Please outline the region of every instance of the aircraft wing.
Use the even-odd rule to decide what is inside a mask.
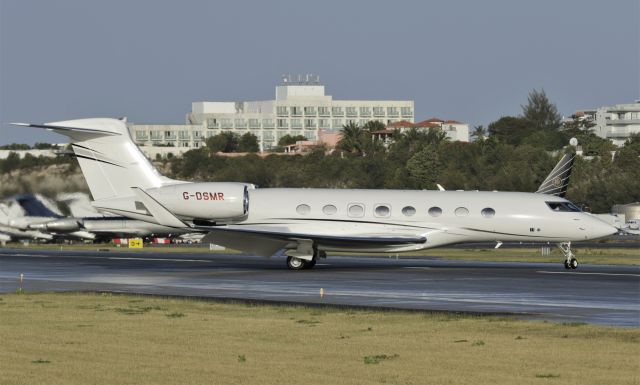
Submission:
[[[364,234],[349,236],[343,236],[297,233],[281,231],[274,231],[265,229],[229,227],[219,227],[217,228],[205,228],[208,233],[202,240],[203,243],[213,243],[263,256],[271,256],[289,244],[304,241],[312,241],[316,244],[324,246],[373,246],[396,246],[426,243],[426,238],[422,236],[393,236],[374,234]]]

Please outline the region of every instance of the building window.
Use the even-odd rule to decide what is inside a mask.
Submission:
[[[466,216],[469,214],[469,210],[467,208],[463,207],[457,207],[454,212],[456,216],[461,217]]]
[[[291,128],[302,128],[302,120],[300,119],[291,119]]]
[[[411,216],[415,215],[416,211],[417,210],[413,207],[411,206],[407,206],[402,209],[402,214],[406,216]]]
[[[371,116],[371,111],[369,107],[360,107],[360,116],[363,117],[367,117]]]
[[[207,128],[210,129],[217,129],[218,127],[218,120],[215,118],[208,118],[207,121]]]
[[[346,115],[351,117],[356,116],[357,116],[357,111],[356,107],[346,107]]]
[[[342,119],[333,119],[332,124],[333,129],[342,129],[344,123]]]
[[[277,119],[277,128],[288,128],[288,123],[287,119]]]
[[[272,140],[273,138],[273,132],[271,131],[266,131],[268,132],[263,132],[262,135],[263,140]]]
[[[328,215],[332,215],[336,214],[337,210],[336,206],[332,205],[325,205],[322,210],[324,214]]]
[[[302,114],[302,108],[298,106],[292,106],[291,109],[291,115],[294,116],[301,116]]]
[[[442,216],[442,209],[439,207],[431,207],[428,211],[429,215],[433,217],[439,217],[441,214]]]
[[[332,107],[332,115],[335,116],[344,116],[344,113],[342,107]]]
[[[413,115],[411,107],[401,107],[401,113],[403,117],[410,117]]]
[[[314,141],[317,139],[316,131],[305,131],[304,135],[307,140]]]
[[[387,205],[379,205],[375,207],[374,212],[375,216],[382,217],[388,217],[390,214],[390,207]]]
[[[304,107],[304,114],[307,116],[316,116],[316,112],[315,107]]]
[[[259,119],[258,119],[253,118],[248,120],[249,122],[249,127],[252,128],[260,128],[260,123]]]
[[[374,116],[379,117],[383,117],[385,116],[384,109],[383,107],[373,107],[373,112]]]
[[[390,116],[398,116],[398,111],[397,107],[388,107],[387,110],[387,115]]]
[[[306,215],[310,213],[310,206],[306,204],[301,204],[296,207],[296,212],[301,215]]]
[[[180,139],[189,139],[189,131],[182,130],[178,132],[179,138]]]
[[[288,108],[285,106],[278,106],[277,109],[277,115],[280,116],[288,116]]]
[[[495,216],[495,210],[491,208],[484,208],[481,212],[482,216],[486,218],[491,218]]]
[[[275,127],[274,120],[272,119],[263,119],[263,124],[262,122],[263,128],[267,129],[271,129]],[[284,120],[283,118],[282,120]]]
[[[147,138],[147,132],[145,131],[136,131],[136,135],[135,135],[137,140],[143,140]]]
[[[330,120],[328,119],[319,119],[319,128],[329,129],[330,127]]]
[[[348,215],[351,217],[362,217],[364,214],[364,206],[360,204],[350,204],[348,207]]]
[[[246,119],[238,118],[239,119],[235,119],[235,125],[236,129],[243,129],[247,127],[247,124]]]
[[[312,129],[316,128],[316,124],[315,119],[305,119],[304,123],[304,127],[307,129]]]
[[[321,116],[328,116],[330,115],[330,111],[328,107],[318,107],[318,114]]]
[[[224,119],[220,119],[220,125],[222,129],[229,129],[233,128],[233,126],[232,119],[228,118],[222,118]]]

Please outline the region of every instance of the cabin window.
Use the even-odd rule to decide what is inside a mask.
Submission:
[[[467,208],[463,207],[457,207],[455,211],[455,215],[461,217],[466,216],[469,214],[469,210]]]
[[[360,204],[350,204],[348,207],[348,212],[349,216],[354,217],[362,217],[364,214],[364,206]]]
[[[429,215],[433,217],[439,217],[442,213],[442,209],[439,207],[431,207],[428,211]]]
[[[414,207],[410,206],[407,206],[402,209],[402,213],[406,216],[412,216],[416,213],[416,209]]]
[[[491,218],[495,216],[495,210],[491,208],[484,208],[481,212],[482,216],[486,218]]]
[[[546,202],[546,203],[551,210],[558,212],[580,212],[581,210],[577,206],[570,202]]]
[[[337,210],[336,206],[332,205],[325,205],[322,210],[324,214],[329,215],[334,215],[337,211]]]
[[[375,207],[374,212],[376,216],[381,217],[388,217],[390,214],[390,207],[386,205],[379,205]]]
[[[304,215],[309,214],[310,210],[310,206],[306,204],[301,204],[296,207],[296,212],[301,215]]]

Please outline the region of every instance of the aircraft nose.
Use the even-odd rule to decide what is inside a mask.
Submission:
[[[591,238],[600,238],[615,234],[619,231],[617,228],[605,222],[598,219],[592,218],[591,229]]]

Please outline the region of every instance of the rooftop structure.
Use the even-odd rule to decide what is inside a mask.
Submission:
[[[616,146],[623,146],[625,142],[631,135],[640,133],[640,99],[634,103],[626,104],[619,104],[609,107],[601,107],[594,109],[576,111],[574,117],[581,121],[585,121],[595,124],[592,128],[593,132],[600,137],[610,139]]]

